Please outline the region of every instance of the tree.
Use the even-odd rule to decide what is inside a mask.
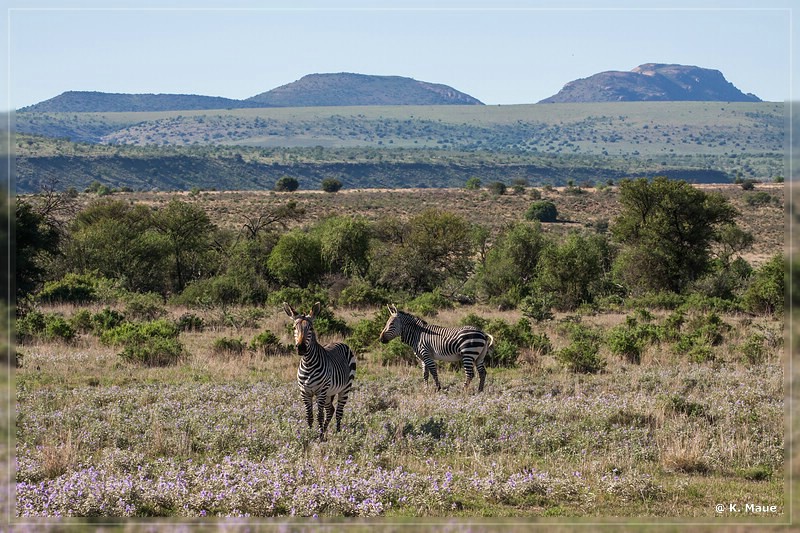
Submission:
[[[121,280],[124,287],[132,291],[150,291],[166,293],[168,288],[166,270],[169,244],[165,236],[157,231],[153,222],[153,211],[144,205],[132,205],[121,200],[99,200],[77,214],[70,228],[71,237],[64,246],[64,262],[67,269],[76,272],[96,272],[107,278]]]
[[[427,292],[441,286],[445,280],[451,279],[464,282],[472,266],[473,244],[471,225],[463,218],[452,213],[429,209],[417,215],[406,223],[386,221],[378,226],[376,234],[386,239],[383,245],[375,248],[372,254],[372,275],[377,283],[396,289],[408,290],[414,293]]]
[[[465,189],[470,190],[477,190],[481,188],[481,180],[477,177],[471,177],[466,181],[465,185]]]
[[[489,184],[488,188],[492,194],[499,196],[505,194],[507,187],[504,183],[499,181],[496,181]]]
[[[269,270],[281,283],[298,286],[304,288],[318,281],[324,273],[324,267],[320,242],[316,237],[299,230],[294,230],[282,235],[268,257],[267,264]]]
[[[527,220],[534,220],[542,222],[556,222],[558,215],[557,208],[553,202],[546,200],[535,200],[530,206],[524,215]]]
[[[369,223],[362,217],[335,216],[324,220],[314,229],[314,234],[319,238],[322,258],[330,272],[341,272],[346,276],[365,276],[368,270],[371,234]]]
[[[572,231],[563,242],[553,242],[543,250],[539,262],[533,292],[537,294],[550,294],[556,308],[563,311],[573,310],[583,303],[591,303],[601,290],[603,277],[610,270],[611,260],[611,250],[605,237],[597,234],[585,236]]]
[[[34,291],[37,286],[42,282],[45,270],[42,261],[57,254],[62,236],[55,226],[47,221],[46,217],[37,211],[28,203],[23,200],[18,199],[16,203],[13,237],[15,248],[16,293],[17,298],[21,298]]]
[[[321,189],[326,192],[331,193],[335,193],[339,191],[343,186],[342,182],[334,178],[327,178],[322,180],[321,185]]]
[[[492,299],[503,297],[511,304],[516,304],[529,292],[529,286],[535,275],[541,252],[545,245],[545,239],[539,222],[519,222],[509,228],[497,238],[496,242],[487,253],[483,264],[478,270],[476,278],[477,287],[482,296]]]
[[[153,214],[153,225],[167,240],[173,266],[174,288],[176,292],[182,292],[189,280],[208,276],[212,269],[207,262],[210,249],[211,237],[215,227],[203,209],[193,204],[173,199],[167,206]]]
[[[704,192],[683,181],[670,180],[665,177],[657,177],[651,182],[645,179],[625,180],[620,184],[619,195],[622,211],[611,227],[612,235],[623,246],[615,265],[616,273],[628,287],[636,291],[661,290],[680,292],[691,282],[705,274],[709,270],[711,259],[711,245],[719,240],[718,230],[721,226],[734,223],[736,211],[721,194]]]
[[[273,189],[278,192],[291,192],[296,191],[299,187],[299,183],[297,179],[289,176],[284,176],[277,181]]]

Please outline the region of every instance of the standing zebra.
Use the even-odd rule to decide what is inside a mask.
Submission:
[[[493,342],[492,336],[472,326],[449,328],[429,324],[413,315],[399,311],[395,306],[389,305],[390,316],[378,339],[384,344],[399,336],[404,343],[411,346],[424,368],[423,378],[427,384],[429,372],[433,377],[437,390],[441,389],[435,360],[457,362],[461,359],[466,377],[464,386],[466,390],[474,376],[476,367],[480,378],[478,392],[483,391],[486,375],[484,360],[485,356]]]
[[[356,370],[356,356],[346,344],[338,343],[323,346],[318,343],[313,326],[313,319],[320,314],[321,304],[317,301],[308,315],[299,314],[287,303],[283,304],[285,313],[294,320],[295,345],[298,353],[302,358],[297,373],[297,377],[306,411],[308,426],[313,429],[313,396],[317,397],[318,411],[317,417],[320,428],[320,440],[324,440],[324,435],[334,413],[333,400],[337,397],[336,412],[336,432],[340,431],[343,410],[353,383]]]

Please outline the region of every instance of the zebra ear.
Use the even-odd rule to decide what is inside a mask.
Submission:
[[[388,309],[392,315],[397,315],[398,313],[398,311],[395,305],[394,304],[390,304],[389,306],[388,304]]]
[[[321,310],[321,304],[320,302],[316,302],[312,307],[311,311],[310,316],[312,319],[316,317],[320,314]]]
[[[287,315],[291,318],[297,317],[297,313],[295,311],[288,303],[284,302],[283,305],[284,310]]]

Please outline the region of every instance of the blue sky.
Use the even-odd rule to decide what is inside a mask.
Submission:
[[[293,81],[308,73],[337,72],[407,76],[420,80],[446,84],[491,104],[534,103],[559,91],[566,82],[607,70],[629,70],[645,62],[689,64],[719,70],[738,88],[772,102],[798,97],[793,88],[792,0],[707,2],[651,2],[499,1],[366,2],[357,0],[345,3],[296,0],[292,2],[183,0],[105,1],[5,0],[8,41],[3,43],[6,80],[0,96],[0,105],[4,110],[26,106],[70,90],[140,93],[186,93],[245,98]]]

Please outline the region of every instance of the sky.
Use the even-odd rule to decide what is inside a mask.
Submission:
[[[518,0],[514,2],[469,0],[349,1],[296,0],[292,1],[218,0],[105,0],[1,0],[9,39],[2,43],[6,82],[0,91],[0,111],[24,107],[71,90],[135,93],[185,93],[243,99],[291,82],[311,73],[346,72],[380,75],[397,75],[451,86],[488,104],[531,104],[557,93],[567,82],[607,70],[628,71],[643,63],[675,63],[717,69],[739,89],[768,101],[785,101],[800,94],[795,88],[793,18],[797,16],[792,0],[635,2]]]

